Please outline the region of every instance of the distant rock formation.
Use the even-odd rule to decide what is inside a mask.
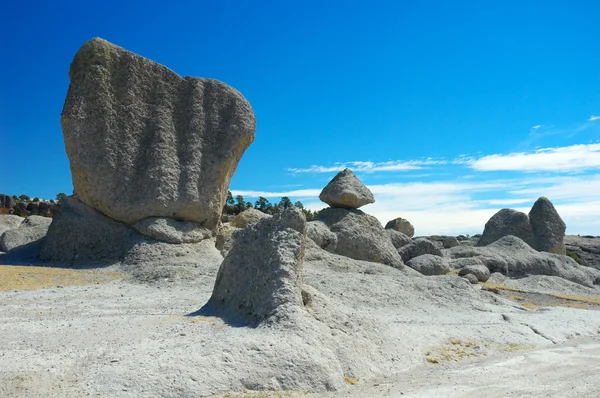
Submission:
[[[492,216],[485,225],[484,232],[477,243],[477,247],[486,246],[505,236],[511,235],[519,238],[537,251],[549,252],[557,254],[565,254],[564,240],[566,225],[550,201],[550,200],[544,197],[540,197],[534,204],[528,215],[513,209],[502,209]]]
[[[197,223],[199,227],[213,231],[217,228],[226,199],[228,186],[243,153],[255,138],[255,117],[250,105],[238,91],[216,80],[191,77],[181,77],[166,67],[96,37],[85,43],[76,54],[70,68],[70,84],[61,118],[66,150],[69,157],[74,187],[74,196],[79,200],[115,220],[128,225],[139,223],[148,218],[162,217]],[[137,228],[144,234],[147,228]]]
[[[400,217],[390,221],[386,224],[385,229],[389,229],[397,231],[402,233],[411,238],[414,237],[414,228],[412,224],[407,220]]]
[[[328,184],[322,191],[319,196],[320,200],[326,203],[333,208],[357,209],[364,205],[376,202],[373,195],[369,189],[358,179],[350,169],[346,168],[338,173]]]

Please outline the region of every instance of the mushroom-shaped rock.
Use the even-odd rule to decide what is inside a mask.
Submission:
[[[85,43],[76,54],[70,68],[70,84],[61,117],[66,151],[70,161],[75,198],[115,220],[131,226],[149,217],[164,217],[197,223],[199,227],[216,231],[227,195],[228,186],[243,153],[255,138],[255,117],[250,105],[238,91],[219,81],[192,77],[181,77],[166,67],[96,37]],[[178,226],[158,223],[142,224],[139,232],[150,231],[155,238],[167,231],[168,239],[185,234],[191,227],[185,224],[183,233],[171,231]]]
[[[407,220],[403,218],[399,217],[390,221],[386,224],[385,229],[395,230],[402,233],[411,238],[414,236],[414,228],[412,224]]]
[[[539,251],[549,252],[559,254],[565,254],[564,238],[565,234],[566,226],[550,200],[544,197],[540,197],[534,204],[529,214],[529,218],[533,234],[534,243],[534,248]]]
[[[333,208],[338,208],[357,209],[364,205],[376,202],[373,195],[369,189],[358,179],[350,169],[346,168],[338,173],[321,192],[319,196],[320,200],[326,203]]]
[[[526,214],[513,209],[504,208],[500,210],[489,219],[485,225],[484,231],[476,246],[486,246],[505,236],[511,235],[519,238],[528,244],[532,247],[534,246],[534,240],[529,218]]]
[[[211,298],[203,308],[204,313],[217,315],[230,320],[252,325],[257,325],[271,317],[285,317],[285,311],[291,307],[299,307],[304,306],[301,291],[301,272],[305,242],[305,217],[298,208],[289,208],[271,218],[265,218],[256,223],[236,232],[232,247],[220,266]]]

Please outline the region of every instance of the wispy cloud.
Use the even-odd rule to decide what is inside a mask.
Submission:
[[[544,127],[544,125],[534,125],[536,126],[532,126],[531,129],[536,130],[540,128]]]
[[[597,121],[595,120],[600,120],[600,116],[596,116],[592,115],[588,120],[590,122]]]
[[[373,172],[406,171],[417,170],[425,168],[428,166],[446,164],[446,160],[437,160],[429,158],[430,159],[421,160],[399,161],[399,160],[383,162],[360,161],[342,162],[338,162],[331,166],[327,166],[313,165],[307,168],[288,168],[287,171],[298,173],[327,173],[340,171],[346,168],[349,168],[356,172]]]
[[[250,197],[257,198],[261,196],[267,198],[280,198],[285,196],[297,198],[311,198],[318,197],[322,189],[301,189],[303,190],[279,191],[266,191],[244,190],[231,190],[233,196],[241,195]]]
[[[504,154],[497,154],[485,156],[477,159],[458,159],[459,163],[467,164],[470,168],[480,171],[516,171],[533,172],[540,171],[569,172],[587,170],[600,168],[600,144],[587,144],[553,148],[543,148],[530,152],[523,152]]]

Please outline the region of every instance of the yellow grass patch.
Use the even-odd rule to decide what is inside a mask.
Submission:
[[[79,270],[58,268],[27,266],[0,266],[0,291],[19,290],[30,290],[53,287],[79,286],[83,285],[100,284],[115,280],[127,278],[127,274],[116,272],[104,272],[92,270]]]
[[[593,304],[600,305],[600,297],[598,296],[583,296],[564,294],[552,294],[553,297],[565,300],[580,302],[589,304]]]

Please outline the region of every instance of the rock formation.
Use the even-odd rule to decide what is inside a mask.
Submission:
[[[450,272],[450,268],[448,264],[448,260],[442,257],[435,255],[429,254],[425,254],[413,258],[407,261],[406,265],[424,275],[430,276],[435,275],[444,275]]]
[[[375,200],[371,192],[354,174],[350,169],[346,168],[338,173],[321,192],[319,196],[320,200],[326,203],[333,208],[338,208],[357,209],[366,204],[374,203]]]
[[[395,248],[398,249],[401,247],[406,245],[411,242],[411,238],[406,235],[403,233],[393,229],[386,229],[383,231],[387,234]]]
[[[503,209],[499,211],[486,222],[484,231],[477,244],[479,247],[488,245],[502,237],[510,235],[518,237],[536,250],[546,252],[561,254],[565,254],[565,247],[563,242],[565,234],[566,226],[564,222],[550,201],[544,197],[540,197],[534,204],[528,215],[512,209]]]
[[[6,230],[0,237],[0,251],[9,252],[13,250],[18,249],[27,245],[38,244],[46,234],[52,219],[45,217],[33,215],[26,218],[18,225],[18,227]]]
[[[266,218],[235,233],[233,246],[223,261],[219,270],[212,295],[204,310],[218,315],[233,322],[241,322],[253,325],[257,325],[270,317],[276,316],[285,306],[300,307],[304,305],[301,290],[301,271],[304,253],[306,221],[302,212],[296,208],[289,208],[271,218]],[[280,316],[285,316],[286,309]]]
[[[248,208],[250,209],[245,210],[239,214],[232,220],[231,225],[237,228],[244,228],[248,226],[256,223],[262,219],[271,217],[272,216],[261,211],[253,208]]]
[[[414,237],[414,228],[412,224],[407,220],[400,217],[390,221],[386,224],[385,229],[395,230],[402,233],[411,238]]]
[[[440,248],[432,242],[427,239],[423,238],[416,238],[406,245],[402,246],[398,251],[399,254],[404,262],[406,262],[411,259],[422,255],[429,254],[438,256],[442,256],[442,252]]]
[[[253,142],[255,131],[255,117],[249,104],[238,91],[216,80],[179,76],[168,68],[96,37],[85,43],[76,54],[70,69],[70,84],[61,118],[66,150],[70,161],[75,198],[115,220],[128,225],[142,224],[141,233],[151,232],[151,236],[161,238],[155,231],[166,225],[174,226],[170,220],[151,228],[144,219],[165,218],[196,223],[200,227],[214,231],[218,225],[230,180],[244,151]]]

